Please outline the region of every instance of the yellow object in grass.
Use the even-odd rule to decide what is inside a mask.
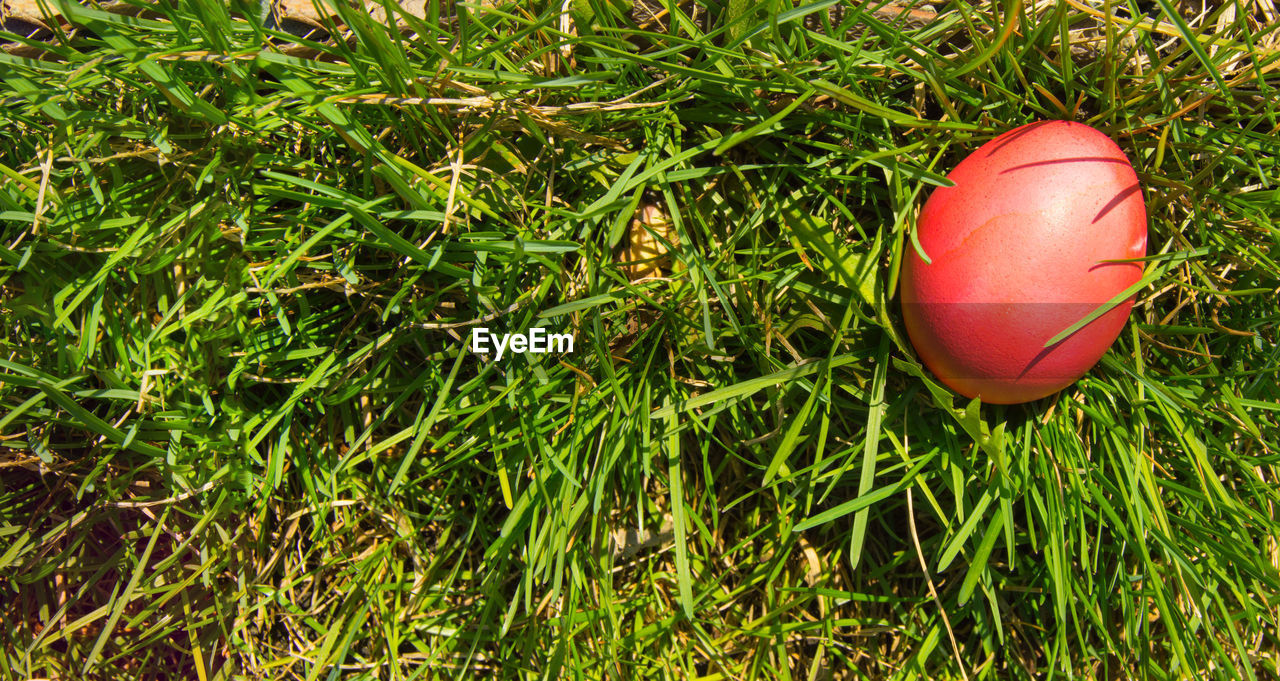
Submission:
[[[626,251],[627,271],[632,280],[648,277],[659,277],[663,275],[663,267],[669,260],[669,248],[678,246],[679,240],[670,218],[658,204],[646,202],[640,206],[635,216],[630,223],[628,233],[628,247]]]

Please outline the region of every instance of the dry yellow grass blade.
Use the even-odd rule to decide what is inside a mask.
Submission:
[[[40,4],[35,0],[6,0],[0,4],[0,14],[6,17],[13,16],[28,18],[41,18],[45,16],[45,13],[41,11]]]
[[[281,17],[320,23],[326,18],[337,16],[337,12],[331,4],[322,0],[318,3],[311,0],[277,0],[275,7],[277,12]],[[425,19],[427,14],[426,0],[400,0],[396,3],[401,12],[414,16],[420,19]],[[387,13],[382,3],[375,0],[364,0],[364,6],[374,20],[380,22],[385,22]]]

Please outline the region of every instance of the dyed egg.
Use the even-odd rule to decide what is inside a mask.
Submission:
[[[648,202],[642,204],[630,224],[627,257],[631,264],[627,266],[627,271],[632,280],[653,276],[661,277],[663,273],[662,267],[668,262],[668,243],[677,247],[679,243],[678,235],[671,220],[659,203]],[[667,242],[659,240],[659,236]]]
[[[922,361],[942,382],[963,395],[1001,404],[1025,402],[1050,395],[1073,383],[1102,357],[1124,326],[1134,301],[1131,297],[1052,346],[1045,343],[1140,280],[1142,263],[1109,261],[1142,257],[1146,252],[1146,214],[1137,175],[1123,151],[1105,134],[1085,124],[1064,121],[1042,121],[1015,128],[988,142],[966,157],[948,176],[956,186],[936,189],[925,203],[917,227],[918,241],[932,263],[926,263],[909,243],[905,248],[900,290],[905,327]]]

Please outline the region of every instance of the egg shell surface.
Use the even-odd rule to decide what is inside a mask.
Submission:
[[[1066,121],[1040,121],[1009,130],[972,152],[947,176],[956,186],[936,188],[922,209],[915,235],[932,263],[926,263],[909,243],[905,248],[900,287],[902,310],[908,334],[925,365],[945,384],[965,396],[1003,405],[1044,398],[1075,382],[1100,359],[1122,330],[1134,302],[1131,297],[1059,342],[1046,348],[1046,342],[1138,281],[1143,271],[1142,263],[1106,261],[1142,257],[1146,252],[1146,212],[1136,173],[1122,150],[1105,134],[1085,124]]]

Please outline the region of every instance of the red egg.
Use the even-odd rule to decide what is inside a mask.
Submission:
[[[1146,255],[1146,213],[1137,176],[1125,153],[1105,134],[1085,124],[1065,121],[1042,121],[1015,128],[988,142],[966,157],[948,176],[956,186],[936,189],[925,203],[916,229],[919,242],[932,263],[926,263],[909,244],[905,248],[900,294],[906,329],[922,361],[942,382],[963,395],[990,403],[1013,404],[1048,396],[1073,383],[1100,359],[1122,330],[1134,301],[1131,297],[1051,347],[1045,343],[1141,279],[1142,263],[1107,262]]]

